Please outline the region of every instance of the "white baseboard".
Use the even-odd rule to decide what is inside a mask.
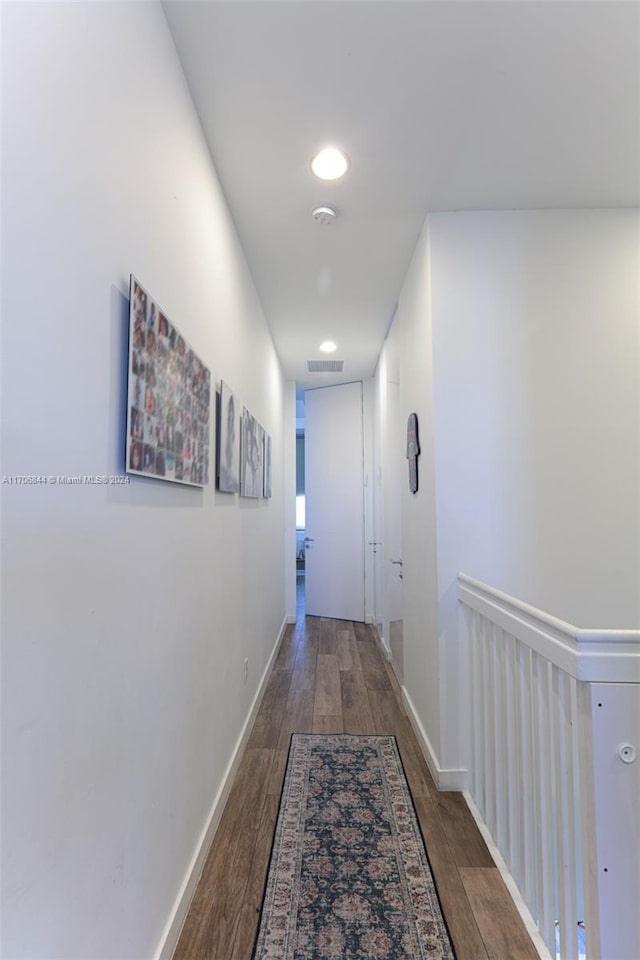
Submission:
[[[207,857],[213,839],[218,826],[246,744],[261,702],[276,656],[290,618],[285,617],[254,697],[251,707],[210,810],[209,814],[176,899],[166,926],[154,955],[154,960],[171,960]]]
[[[288,615],[286,619],[286,623],[290,625],[295,623],[297,622],[297,618],[295,614],[293,615]]]
[[[463,793],[465,800],[500,874],[523,921],[536,950],[541,960],[554,960],[551,955],[515,882],[507,867],[493,838],[472,798],[471,794],[465,789]]]
[[[372,617],[370,621],[375,637],[379,645],[383,655],[388,662],[391,662],[392,657],[390,648],[385,639],[379,631],[375,621]]]
[[[438,789],[444,791],[461,791],[467,789],[468,771],[464,768],[444,768],[440,766],[438,759],[406,688],[402,685],[402,699],[407,710],[409,719],[434,781]]]

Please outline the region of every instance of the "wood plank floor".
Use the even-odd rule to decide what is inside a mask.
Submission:
[[[297,624],[287,629],[174,956],[174,960],[250,960],[256,932],[291,732],[317,733],[392,734],[396,736],[446,919],[459,960],[536,960],[537,954],[461,794],[437,792],[401,702],[394,674],[381,656],[371,628],[362,624],[307,617],[300,611]]]

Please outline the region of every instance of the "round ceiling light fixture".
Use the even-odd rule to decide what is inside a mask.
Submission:
[[[311,169],[315,176],[323,180],[336,180],[343,176],[349,168],[350,162],[346,154],[342,151],[334,147],[327,147],[318,153],[311,161]]]
[[[332,341],[328,340],[322,343],[319,348],[322,352],[328,353],[335,352],[338,346]]]

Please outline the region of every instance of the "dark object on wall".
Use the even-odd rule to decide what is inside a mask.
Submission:
[[[409,485],[411,493],[416,493],[418,489],[418,457],[420,450],[418,435],[418,420],[416,412],[409,415],[407,425],[407,449],[406,454],[409,464]]]
[[[131,275],[126,461],[126,472],[196,486],[208,485],[209,480],[209,459],[211,384],[210,372],[139,282]]]

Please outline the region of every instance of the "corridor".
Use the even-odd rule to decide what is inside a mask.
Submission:
[[[537,954],[461,794],[437,792],[403,707],[393,672],[382,658],[371,628],[363,624],[305,616],[299,593],[298,622],[287,629],[175,953],[174,960],[251,960],[291,733],[392,734],[396,736],[444,912],[458,960],[535,960]]]

